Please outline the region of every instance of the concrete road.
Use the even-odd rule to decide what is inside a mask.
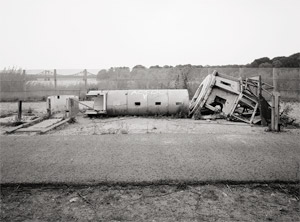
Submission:
[[[299,135],[284,133],[278,134],[268,133],[263,135],[259,134],[223,134],[143,134],[72,136],[56,136],[52,135],[34,136],[0,136],[1,152],[1,183],[90,183],[113,182],[132,182],[179,181],[201,182],[210,181],[272,181],[276,180],[285,181],[299,181],[300,145]]]

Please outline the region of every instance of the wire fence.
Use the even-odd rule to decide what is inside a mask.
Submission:
[[[96,75],[85,70],[68,75],[62,75],[65,73],[51,72],[46,70],[34,73],[23,75],[27,72],[20,72],[16,78],[7,79],[9,75],[0,75],[0,100],[6,100],[20,98],[25,96],[29,97],[38,98],[44,97],[48,95],[60,93],[65,94],[72,93],[77,95],[86,93],[90,89],[108,90],[129,89],[141,89],[182,88],[187,88],[190,94],[194,94],[198,86],[205,77],[215,69],[213,68],[196,68],[183,71],[182,69],[170,68],[156,70],[152,69],[148,69],[131,71],[128,69],[127,71],[115,69],[102,73],[100,72]],[[229,68],[215,68],[218,72],[238,78],[243,76],[243,78],[261,75],[264,82],[271,84],[275,83],[279,92],[281,92],[283,97],[292,98],[299,100],[300,84],[300,69],[286,69],[273,69]]]

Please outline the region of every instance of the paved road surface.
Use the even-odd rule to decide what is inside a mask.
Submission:
[[[44,182],[51,183],[76,183],[123,182],[136,182],[171,181],[218,181],[222,180],[239,181],[268,181],[273,180],[292,181],[299,180],[300,146],[299,135],[291,135],[286,133],[276,134],[269,133],[262,135],[256,134],[141,134],[74,136],[55,136],[51,135],[35,136],[0,136],[1,152],[1,183],[40,183]]]

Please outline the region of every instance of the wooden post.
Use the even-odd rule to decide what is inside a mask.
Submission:
[[[47,98],[47,116],[50,117],[51,115],[51,99],[49,98]]]
[[[279,105],[280,93],[278,92],[273,92],[272,95],[272,104],[271,123],[271,130],[274,131],[278,131],[280,130],[279,125],[280,121]]]
[[[23,90],[25,93],[26,89],[26,70],[22,70],[23,86]]]
[[[279,99],[280,95],[279,92],[274,92],[275,96],[274,94],[275,106],[274,110],[275,112],[275,121],[274,119],[275,123],[274,121],[275,127],[275,131],[279,132],[278,131],[280,130],[279,125],[280,116],[279,109]]]
[[[280,116],[279,109],[280,103],[279,105],[280,94],[278,91],[278,70],[277,68],[273,68],[273,85],[272,102],[272,117],[271,115],[272,124],[271,126],[272,130],[277,131],[279,131],[279,124]]]
[[[57,73],[55,68],[54,70],[54,81],[55,91],[57,88]]]
[[[84,69],[83,73],[84,71],[84,81],[85,87],[85,91],[87,91],[87,69]]]
[[[259,108],[260,112],[261,124],[262,126],[266,126],[268,125],[266,120],[263,115],[262,106],[263,97],[262,96],[262,86],[261,75],[259,75],[258,78],[258,94]]]
[[[22,96],[23,99],[27,99],[26,96],[27,96],[26,93],[26,70],[22,70],[22,74],[23,84],[22,83],[23,87],[23,91]]]
[[[22,100],[19,100],[18,103],[18,112],[17,121],[20,122],[21,122],[22,118]]]
[[[273,68],[273,74],[272,72],[273,76],[273,88],[274,86],[273,91],[276,92],[278,91],[278,69],[277,68]]]
[[[272,98],[271,109],[271,130],[274,131],[275,129],[275,100],[274,91],[272,94],[271,100]]]

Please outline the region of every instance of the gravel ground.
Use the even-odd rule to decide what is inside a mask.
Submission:
[[[1,192],[1,221],[223,221],[275,221],[280,222],[299,221],[299,185],[293,184],[265,184],[231,185],[222,184],[208,185],[193,185],[179,184],[177,185],[123,186],[87,186],[75,187],[63,185],[59,186],[48,186],[30,187],[18,186],[2,187]]]
[[[174,134],[125,134],[103,135],[57,135],[17,136],[13,135],[5,136],[0,136],[1,146],[0,151],[1,183],[9,183],[99,183],[107,181],[112,182],[135,182],[172,181],[274,181],[299,181],[300,153],[300,139],[299,134],[285,133],[269,133],[261,134],[254,132],[250,134],[242,132],[245,127],[240,127],[240,132],[232,133],[226,128],[213,133],[202,131],[197,134]]]
[[[133,186],[128,184],[123,186],[113,185],[96,185],[92,186],[84,185],[73,186],[69,185],[54,185],[32,184],[25,185],[11,184],[2,185],[0,202],[1,208],[0,221],[285,221],[300,221],[299,184],[281,184],[277,183],[228,185],[224,184],[192,185],[184,184],[184,180],[176,185],[163,185]],[[54,131],[48,136],[87,135],[122,134],[143,134],[147,135],[168,133],[175,134],[179,133],[213,135],[231,134],[248,135],[253,138],[265,135],[268,141],[272,138],[279,138],[274,134],[265,132],[262,127],[253,127],[243,124],[220,121],[195,121],[188,119],[151,118],[129,117],[102,119],[89,119],[79,115],[75,124],[68,124]],[[31,110],[32,114],[39,115],[46,113],[46,106],[44,101],[34,103],[23,103],[24,112]],[[282,144],[283,148],[291,142],[298,140],[299,130],[283,130],[286,132],[278,134],[286,139],[275,142],[275,144]],[[295,118],[297,123],[300,123],[300,103],[281,103],[281,111],[287,106],[292,108],[289,113],[290,118]],[[266,162],[279,161],[270,172],[274,177],[275,167],[286,164],[286,152],[282,152],[282,161],[276,159],[274,155],[277,151],[272,150],[267,152],[271,156],[265,156]],[[0,103],[0,115],[4,116],[16,112],[18,103]],[[37,161],[49,162],[50,166],[43,168],[50,175],[56,174],[50,170],[58,166],[56,162],[51,162],[51,158],[43,158],[44,152],[39,156],[37,152],[28,159],[36,157]],[[237,142],[242,143],[250,138],[241,139],[237,136],[226,136],[226,142],[235,144]],[[54,146],[51,151],[53,155],[59,155],[59,147]],[[70,158],[67,162],[73,163],[82,159]],[[6,126],[0,126],[0,133],[10,128]],[[41,141],[46,138],[45,143],[49,144],[48,137],[39,137]],[[22,157],[16,149],[14,157]],[[254,142],[251,146],[251,154],[255,148]],[[24,148],[23,150],[32,151],[33,147]],[[64,152],[70,154],[77,156],[75,152]],[[31,174],[40,173],[37,171],[30,171]],[[224,151],[215,156],[224,155]],[[22,164],[24,157],[17,164]],[[7,136],[17,139],[21,137]],[[75,168],[67,168],[73,172]],[[86,155],[83,151],[79,156]],[[168,144],[172,146],[171,139]],[[13,160],[8,158],[5,162]],[[66,139],[63,143],[69,143]],[[293,141],[288,140],[293,137]],[[184,151],[183,155],[187,155]]]

